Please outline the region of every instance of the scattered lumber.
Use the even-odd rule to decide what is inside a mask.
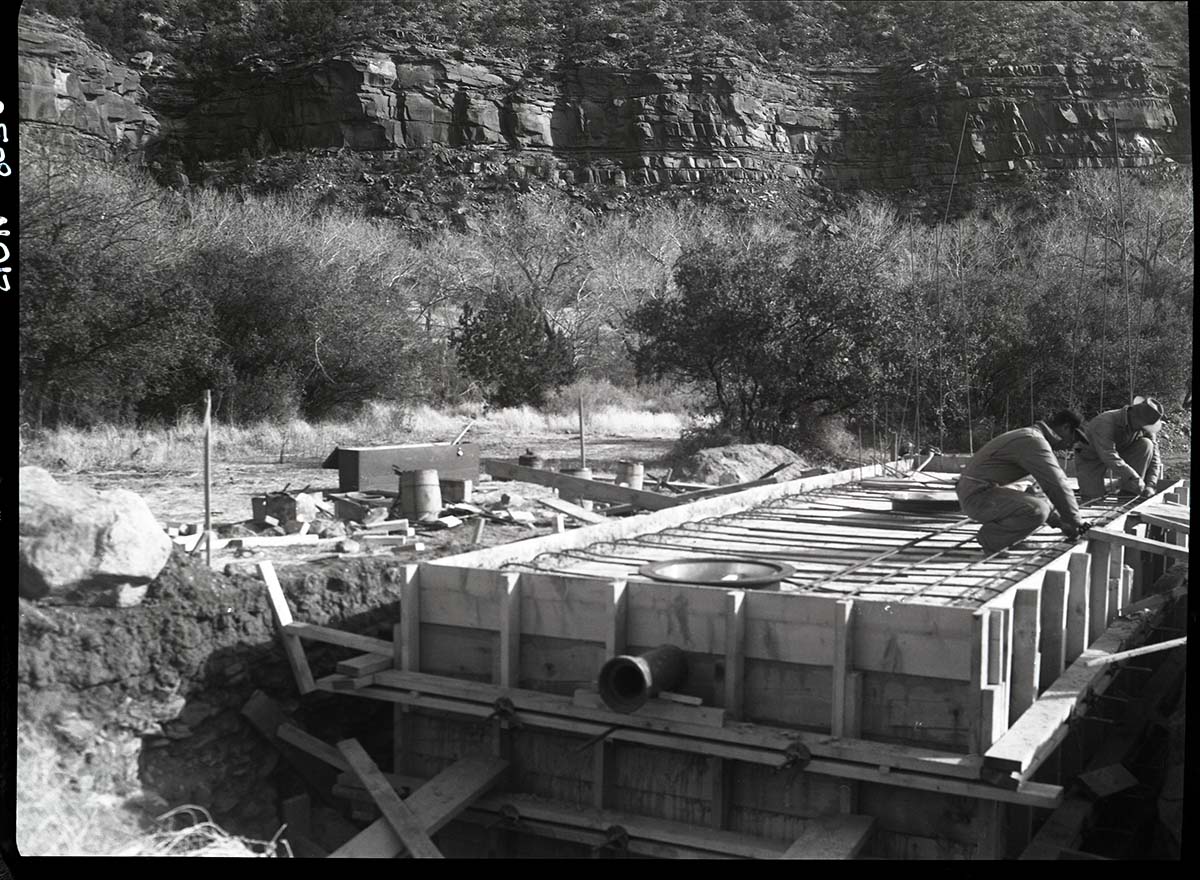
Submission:
[[[384,535],[392,533],[396,533],[411,534],[409,519],[398,519],[396,520],[388,520],[372,523],[356,530],[356,536],[367,535]]]
[[[351,648],[356,650],[389,657],[393,656],[393,645],[391,641],[361,635],[333,628],[298,622],[288,622],[281,627],[284,632],[302,639]]]
[[[586,510],[579,506],[558,498],[537,499],[539,504],[569,516],[585,524],[593,524],[605,521],[605,516]]]

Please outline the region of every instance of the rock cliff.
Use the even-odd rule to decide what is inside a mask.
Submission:
[[[438,146],[476,153],[481,161],[460,166],[469,175],[495,159],[553,182],[628,185],[780,180],[837,187],[887,189],[945,185],[955,173],[963,184],[1018,172],[1111,165],[1115,149],[1124,165],[1150,165],[1167,159],[1190,163],[1190,95],[1186,88],[1168,86],[1170,71],[1154,70],[1135,60],[1076,60],[1059,64],[929,63],[905,67],[806,70],[803,74],[769,74],[736,59],[721,59],[710,68],[629,71],[608,67],[525,66],[445,48],[400,44],[360,48],[312,62],[281,67],[265,61],[231,73],[225,82],[188,102],[161,77],[152,94],[172,92],[172,100],[147,108],[138,76],[75,38],[49,31],[44,22],[21,20],[21,120],[32,134],[61,137],[67,128],[114,146],[143,147],[157,132],[156,110],[184,153],[196,161],[313,148],[412,153]]]

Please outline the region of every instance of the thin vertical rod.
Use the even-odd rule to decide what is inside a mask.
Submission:
[[[212,559],[212,529],[211,506],[211,454],[212,450],[211,437],[211,390],[207,389],[205,393],[204,438],[203,468],[204,474],[205,543],[206,547],[206,564],[211,567]]]

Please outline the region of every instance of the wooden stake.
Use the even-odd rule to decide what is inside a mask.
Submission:
[[[205,541],[206,547],[206,565],[211,567],[212,559],[212,531],[211,508],[211,390],[205,391],[204,440],[203,466],[204,476]]]
[[[585,438],[584,433],[584,407],[582,395],[580,395],[578,404],[579,412],[580,446],[580,468],[587,468],[586,461]]]

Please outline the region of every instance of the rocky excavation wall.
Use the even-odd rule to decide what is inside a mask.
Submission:
[[[279,767],[279,754],[239,713],[256,689],[275,698],[313,733],[331,741],[351,734],[386,754],[390,745],[390,711],[326,695],[309,695],[302,706],[275,632],[263,582],[252,577],[219,575],[176,549],[140,606],[120,609],[20,602],[17,677],[18,721],[53,733],[70,765],[79,767],[73,788],[129,796],[145,791],[155,809],[191,803],[209,808],[217,822],[231,832],[268,840],[279,828],[278,803],[282,786],[297,784],[294,772]],[[362,561],[278,570],[296,619],[389,638],[399,610],[399,572],[395,562]],[[351,650],[313,646],[308,651],[315,675],[328,674]]]
[[[1122,163],[1143,166],[1167,158],[1190,163],[1190,92],[1167,84],[1172,70],[1154,70],[1137,61],[1078,60],[1048,65],[990,63],[807,71],[801,75],[761,74],[749,66],[628,72],[611,68],[519,67],[501,60],[417,45],[381,45],[282,69],[265,62],[236,73],[218,90],[195,97],[162,74],[152,80],[150,110],[159,113],[163,129],[200,160],[305,148],[402,151],[443,147],[477,149],[481,162],[465,164],[465,173],[478,173],[490,157],[561,183],[684,184],[721,180],[792,180],[853,187],[902,188],[950,179],[962,139],[961,179],[985,179],[1027,169],[1059,169],[1112,164],[1111,121],[1116,120]],[[55,34],[39,19],[22,18],[19,34],[22,121],[35,135],[75,127],[86,135],[129,146],[144,145],[156,129],[137,76],[76,38]]]

